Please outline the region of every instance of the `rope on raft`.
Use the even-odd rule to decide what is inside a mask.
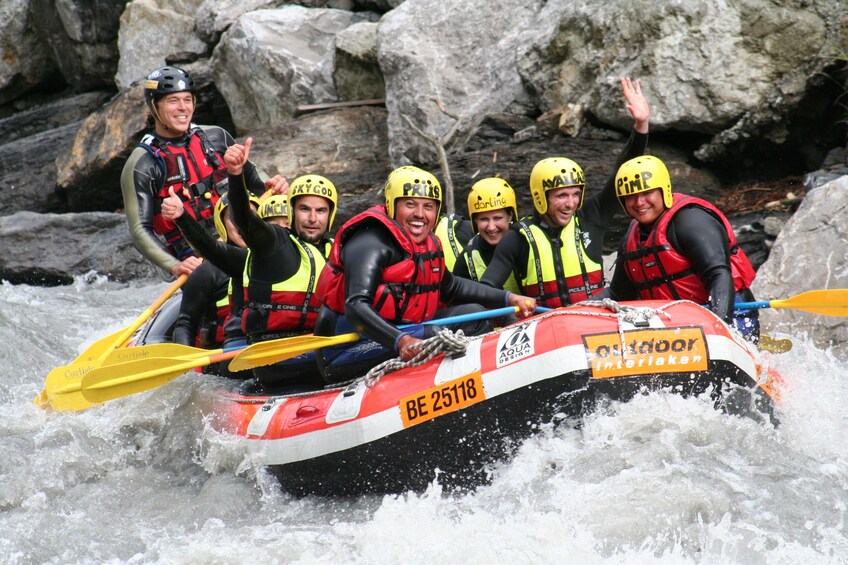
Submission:
[[[470,339],[465,336],[462,330],[455,332],[443,327],[435,336],[421,341],[418,345],[418,352],[414,357],[407,361],[397,358],[387,360],[374,367],[365,375],[364,380],[368,388],[372,387],[386,374],[404,368],[420,365],[439,355],[451,355],[464,354]]]

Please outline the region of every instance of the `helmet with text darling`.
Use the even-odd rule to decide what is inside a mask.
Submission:
[[[546,193],[551,190],[569,187],[581,187],[580,201],[577,208],[578,210],[582,207],[585,190],[585,178],[583,170],[576,162],[570,159],[561,157],[554,157],[541,160],[532,169],[530,177],[530,189],[535,209],[542,215],[546,214],[548,207]]]
[[[628,160],[616,172],[615,182],[616,196],[624,209],[624,197],[661,188],[665,208],[671,208],[674,204],[669,172],[664,163],[656,157],[649,155],[645,155]]]
[[[435,176],[424,170],[414,166],[402,166],[392,171],[387,178],[384,188],[387,214],[394,219],[396,210],[395,205],[396,200],[402,198],[425,198],[437,201],[437,218],[441,211],[442,199],[442,188]]]
[[[301,196],[310,195],[322,197],[330,201],[330,211],[327,232],[331,231],[336,213],[338,200],[338,193],[333,183],[325,177],[318,175],[311,174],[298,177],[291,183],[288,193],[289,204],[289,225],[294,226],[294,202],[297,197]]]
[[[284,217],[288,218],[289,214],[289,198],[287,194],[277,194],[267,191],[259,200],[257,212],[258,216],[263,219],[267,219],[277,217]]]
[[[221,240],[226,243],[229,240],[224,219],[224,214],[229,206],[228,195],[230,193],[226,193],[217,200],[213,213],[213,221],[217,232]],[[249,201],[254,205],[258,207],[260,199],[248,192]]]
[[[144,95],[145,101],[154,118],[159,119],[158,112],[154,103],[167,94],[179,92],[191,92],[193,100],[196,102],[194,82],[187,72],[175,66],[166,66],[155,70],[148,75],[144,85]]]
[[[473,215],[480,213],[504,209],[510,210],[512,214],[511,223],[519,219],[515,192],[508,182],[500,178],[492,177],[481,179],[472,186],[467,199],[469,217],[472,219],[472,228],[475,234],[477,230]]]

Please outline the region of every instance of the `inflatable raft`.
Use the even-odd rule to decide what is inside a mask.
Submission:
[[[623,401],[643,392],[665,390],[684,396],[710,394],[718,407],[731,413],[770,419],[779,391],[780,376],[768,368],[759,352],[708,310],[689,301],[613,303],[571,306],[535,316],[483,336],[467,338],[464,353],[437,355],[420,366],[403,368],[376,378],[359,379],[344,387],[303,393],[262,396],[223,391],[215,408],[217,427],[244,439],[262,463],[274,470],[283,489],[296,495],[328,495],[400,492],[425,489],[436,476],[446,488],[470,488],[486,482],[491,463],[508,458],[518,444],[545,423],[579,418],[603,399]]]

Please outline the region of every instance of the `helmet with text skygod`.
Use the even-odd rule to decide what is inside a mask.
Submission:
[[[333,183],[325,177],[313,174],[297,177],[291,184],[288,192],[288,196],[290,204],[288,216],[290,225],[294,226],[294,202],[297,197],[308,195],[318,196],[329,200],[331,205],[327,231],[331,230],[336,213],[338,200],[338,193]]]

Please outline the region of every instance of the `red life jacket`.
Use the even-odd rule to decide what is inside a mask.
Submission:
[[[705,305],[709,300],[709,292],[687,258],[676,251],[668,241],[667,230],[669,222],[678,211],[685,206],[694,205],[704,208],[721,221],[727,233],[729,244],[731,270],[736,292],[750,287],[756,273],[747,256],[739,246],[729,220],[713,204],[699,198],[674,193],[674,205],[665,211],[655,223],[644,244],[640,240],[638,224],[634,219],[628,228],[623,256],[624,264],[628,277],[636,286],[642,299],[690,300]]]
[[[184,146],[175,146],[150,134],[144,136],[139,145],[152,153],[164,166],[165,174],[165,181],[156,197],[154,215],[152,222],[153,231],[165,238],[168,249],[175,257],[182,258],[192,253],[192,249],[174,223],[164,218],[161,213],[161,202],[169,196],[169,188],[174,186],[174,191],[184,203],[187,212],[206,227],[212,235],[216,235],[212,217],[216,202],[227,190],[227,171],[221,154],[216,152],[199,126],[192,125],[187,135],[187,140]]]
[[[439,241],[432,232],[422,244],[415,244],[399,224],[387,214],[384,206],[376,206],[356,216],[344,224],[337,234],[319,284],[318,294],[324,297],[325,304],[336,313],[344,314],[345,294],[344,267],[341,260],[341,247],[346,239],[363,223],[376,220],[386,227],[404,251],[404,259],[384,269],[372,303],[373,308],[384,319],[392,323],[419,323],[432,319],[439,308],[439,289],[445,270],[445,258]]]

